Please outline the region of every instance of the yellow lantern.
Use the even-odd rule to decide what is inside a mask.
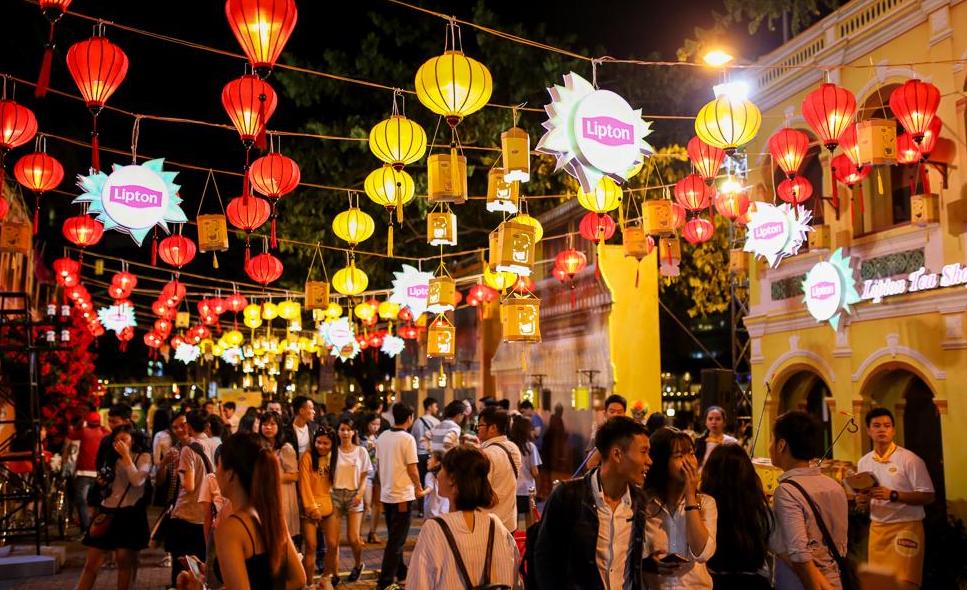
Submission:
[[[525,213],[521,213],[509,220],[509,221],[520,224],[531,225],[534,229],[534,239],[535,243],[541,240],[544,232],[542,224],[535,218]]]
[[[427,145],[427,134],[420,125],[404,116],[395,113],[391,117],[376,124],[372,129],[369,136],[369,146],[373,154],[379,159],[397,169],[401,169],[404,165],[412,163],[422,158],[426,151]]]
[[[502,222],[495,232],[497,236],[495,242],[491,239],[491,261],[496,271],[505,271],[523,276],[530,276],[534,262],[535,249],[534,228],[528,225],[511,222]]]
[[[515,181],[509,181],[505,180],[506,175],[504,168],[495,167],[490,169],[488,176],[488,184],[486,209],[491,212],[497,212],[499,211],[514,214],[518,212],[519,188],[519,183]]]
[[[259,328],[262,324],[261,318],[257,317],[245,317],[243,321],[246,326],[254,330],[254,329]]]
[[[642,226],[647,234],[668,234],[675,231],[672,201],[665,199],[653,199],[643,201],[642,216]]]
[[[329,283],[324,281],[314,281],[310,280],[305,282],[305,290],[304,305],[307,310],[320,310],[325,309],[329,301]]]
[[[325,311],[326,317],[330,319],[337,319],[342,316],[343,310],[342,306],[335,302],[330,302]]]
[[[453,310],[455,306],[455,282],[450,276],[444,275],[442,276],[434,277],[429,280],[428,287],[427,304],[426,308],[429,313],[440,313]]]
[[[261,318],[261,306],[258,304],[249,304],[244,308],[243,313],[243,318]]]
[[[297,302],[290,300],[285,300],[277,305],[278,316],[285,320],[291,320],[299,318],[301,315],[301,305]]]
[[[533,297],[510,297],[500,302],[500,317],[502,328],[502,339],[506,342],[520,341],[525,342],[541,342],[540,327],[540,300]]]
[[[212,354],[217,357],[221,357],[224,352],[225,347],[221,346],[221,345],[217,343],[213,345],[212,350]]]
[[[434,357],[453,358],[455,354],[455,328],[445,315],[441,314],[429,325],[427,332],[427,356],[432,358]]]
[[[365,290],[368,285],[368,277],[364,272],[356,267],[353,262],[349,266],[343,268],[336,272],[332,280],[333,287],[341,294],[350,296],[357,295]]]
[[[364,191],[369,198],[378,205],[388,208],[404,206],[414,198],[415,192],[415,186],[412,176],[405,171],[395,169],[392,165],[388,164],[371,172],[364,181]]]
[[[601,214],[614,210],[620,206],[622,198],[622,190],[615,181],[608,177],[602,177],[594,191],[589,194],[584,191],[583,188],[579,188],[577,197],[580,205],[590,211]]]
[[[223,337],[226,343],[230,346],[240,346],[244,340],[244,336],[240,331],[236,330],[232,330],[225,333]]]
[[[427,216],[427,240],[430,245],[437,246],[444,245],[455,246],[457,243],[457,219],[455,214],[448,210],[431,212]]]
[[[530,145],[529,136],[526,131],[516,126],[501,133],[502,160],[504,175],[505,182],[528,182],[530,178]]]
[[[489,70],[481,63],[464,55],[462,51],[449,50],[440,56],[431,58],[418,69],[415,79],[416,94],[421,103],[434,113],[445,117],[450,125],[454,126],[464,117],[482,108],[491,98],[493,82]]]
[[[375,224],[372,217],[357,207],[352,207],[347,210],[340,213],[336,216],[332,223],[333,229],[337,236],[343,240],[354,246],[372,236],[375,228]]]
[[[452,149],[450,154],[435,154],[428,156],[427,162],[428,202],[433,203],[450,202],[461,204],[465,202],[468,194],[467,181],[467,161],[465,156],[458,155]]]
[[[276,305],[271,302],[266,302],[262,304],[261,316],[262,314],[262,319],[269,320],[275,319],[278,315],[278,309]]]
[[[723,94],[700,109],[695,121],[695,130],[700,139],[711,146],[719,148],[731,153],[754,138],[761,124],[761,114],[757,106],[747,99],[736,97],[730,97]]]
[[[362,302],[354,308],[354,315],[359,319],[365,322],[367,322],[376,316],[377,308],[368,302]]]
[[[379,316],[382,320],[387,321],[396,320],[401,308],[400,304],[386,300],[379,303],[377,310]]]
[[[499,291],[502,291],[514,284],[518,278],[516,274],[512,272],[502,271],[491,271],[489,267],[485,265],[484,272],[484,282],[489,286]]]

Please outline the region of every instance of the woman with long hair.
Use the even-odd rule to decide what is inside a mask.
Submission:
[[[276,412],[269,411],[262,415],[259,425],[259,433],[264,444],[274,452],[279,461],[281,469],[280,479],[282,486],[281,497],[283,512],[289,533],[297,544],[300,533],[300,516],[297,486],[299,478],[299,466],[295,449],[285,438],[284,430],[281,416]]]
[[[717,552],[708,562],[715,590],[767,590],[771,588],[768,562],[770,537],[775,529],[775,520],[760,480],[749,457],[740,445],[720,445],[710,453],[703,468],[700,488],[703,494],[714,498],[719,513],[716,536]]]
[[[338,426],[339,447],[337,453],[331,492],[334,515],[327,520],[325,528],[327,552],[326,559],[326,568],[334,574],[333,582],[338,584],[339,540],[339,529],[343,516],[347,521],[347,539],[352,549],[354,565],[346,581],[355,582],[359,578],[363,569],[362,554],[363,544],[360,533],[363,516],[366,481],[372,465],[367,450],[358,444],[355,426],[352,418],[346,417],[339,421]]]
[[[645,478],[646,507],[645,564],[647,586],[652,589],[685,588],[692,590],[710,590],[713,583],[705,564],[716,551],[717,506],[713,497],[698,492],[699,469],[691,438],[687,433],[671,428],[661,428],[651,436],[649,453],[653,462]]]
[[[281,507],[280,497],[281,489],[279,464],[274,452],[264,446],[259,436],[252,433],[237,433],[228,437],[222,446],[216,469],[216,477],[220,493],[232,504],[232,514],[215,528],[216,559],[214,566],[216,576],[224,582],[224,587],[234,590],[274,590],[278,588],[296,590],[305,586],[305,577],[299,562],[297,551],[288,533]],[[179,575],[178,588],[200,588],[202,584],[186,571]]]
[[[102,469],[98,476],[99,482],[105,486],[105,496],[83,540],[83,544],[88,547],[85,563],[77,586],[78,590],[90,590],[94,585],[98,572],[110,552],[114,551],[118,570],[118,590],[126,590],[132,586],[136,575],[139,552],[148,546],[149,530],[147,515],[147,503],[143,497],[151,468],[151,454],[142,437],[137,436],[131,425],[122,425],[109,435],[111,443],[105,464],[113,467],[107,472]]]
[[[322,426],[316,432],[311,442],[309,451],[303,454],[299,463],[299,487],[303,510],[302,530],[305,547],[303,562],[306,579],[311,583],[315,575],[316,551],[318,544],[317,533],[320,527],[325,527],[328,519],[333,518],[333,506],[331,492],[337,457],[336,448],[337,444],[335,431],[330,427]],[[336,572],[324,571],[322,578],[323,587],[328,587],[329,577]]]
[[[539,452],[533,441],[533,423],[526,416],[518,415],[512,418],[509,434],[509,439],[516,444],[521,453],[522,463],[517,483],[517,512],[518,518],[523,514],[525,522],[525,527],[529,528],[535,521],[532,506],[532,496],[536,494],[536,481],[539,474],[539,467],[542,463]]]
[[[240,418],[237,432],[249,433],[256,432],[259,420],[259,416],[258,409],[254,407],[248,407],[242,417]]]
[[[440,493],[449,499],[450,512],[426,521],[421,530],[410,560],[406,582],[406,588],[432,588],[436,590],[460,590],[473,587],[516,588],[518,578],[519,554],[512,534],[506,529],[499,518],[487,511],[496,504],[497,498],[489,481],[490,462],[480,449],[467,445],[462,445],[453,448],[444,455],[439,477]]]
[[[371,461],[371,468],[367,478],[366,491],[364,497],[365,511],[370,517],[370,524],[366,542],[373,545],[378,542],[375,531],[377,527],[381,510],[380,489],[376,466],[376,449],[375,442],[381,426],[380,417],[374,413],[364,414],[359,430],[363,433],[360,438],[360,445],[366,449]]]
[[[738,439],[725,433],[725,429],[727,417],[725,410],[719,406],[712,405],[708,407],[705,413],[705,418],[706,432],[696,440],[696,455],[700,466],[703,465],[706,459],[716,446],[724,444],[739,444]]]

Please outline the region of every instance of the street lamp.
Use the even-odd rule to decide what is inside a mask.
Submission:
[[[702,60],[708,65],[714,67],[721,67],[733,61],[734,57],[728,53],[721,49],[714,49],[704,53]]]

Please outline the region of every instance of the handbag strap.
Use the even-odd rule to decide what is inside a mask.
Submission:
[[[828,529],[816,504],[801,484],[792,479],[787,479],[780,483],[788,483],[797,489],[801,494],[809,505],[822,535],[825,544],[829,550],[838,565],[843,559]]]
[[[133,484],[129,481],[127,486],[116,508],[121,508],[124,500],[132,485]],[[139,453],[134,457],[133,462],[136,468],[137,465],[137,461],[143,453]]]
[[[452,553],[459,573],[467,590],[472,590],[474,587],[470,580],[469,574],[461,555],[455,539],[450,528],[442,517],[435,517],[431,519],[439,525],[444,535]],[[490,521],[487,552],[485,558],[484,569],[480,586],[490,584],[494,535],[495,535],[495,522],[492,516],[488,516]]]
[[[491,446],[495,446],[501,449],[506,455],[511,467],[514,474],[516,480],[519,476],[519,472],[517,467],[513,460],[512,453],[504,446],[500,442],[496,442]]]

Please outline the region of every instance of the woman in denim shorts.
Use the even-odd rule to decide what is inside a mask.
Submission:
[[[344,517],[347,521],[347,537],[353,553],[354,565],[346,581],[353,582],[359,578],[363,570],[362,555],[363,544],[360,533],[364,510],[364,498],[367,479],[372,465],[369,455],[364,447],[359,446],[354,421],[348,417],[339,421],[337,433],[340,441],[335,467],[335,474],[331,491],[334,516],[325,523],[326,544],[330,549],[326,557],[329,571],[337,572],[338,563],[339,529]],[[332,582],[337,583],[338,575]]]

